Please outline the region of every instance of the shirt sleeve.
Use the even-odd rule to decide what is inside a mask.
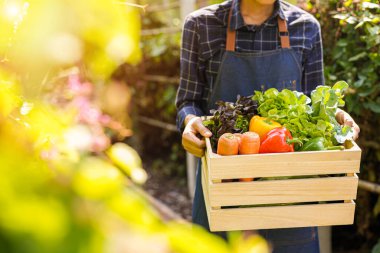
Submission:
[[[302,76],[302,82],[304,93],[309,94],[319,85],[324,85],[325,81],[324,82],[323,59],[323,53],[321,33],[321,29],[319,23],[315,20],[313,28],[313,35],[311,40],[312,42],[312,48],[305,53],[303,73]]]
[[[177,92],[176,102],[177,112],[177,119],[176,121],[178,130],[182,131],[184,127],[184,121],[187,115],[192,114],[199,116],[205,115],[201,108],[202,96],[205,84],[204,71],[204,65],[199,56],[199,35],[198,33],[196,19],[190,15],[186,18],[183,29],[180,62],[180,83]]]

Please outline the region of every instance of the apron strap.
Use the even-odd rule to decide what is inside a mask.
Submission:
[[[232,11],[233,7],[235,1],[233,1],[230,10],[228,19],[227,30],[226,51],[235,51],[236,35],[236,30],[230,27],[232,15]],[[280,38],[281,46],[281,48],[290,48],[290,44],[289,33],[287,27],[286,21],[282,19],[278,15],[277,19]]]
[[[232,5],[230,9],[228,20],[227,29],[227,33],[226,50],[229,51],[235,51],[236,35],[236,30],[230,27],[232,15],[233,6],[235,1],[232,1]]]
[[[280,16],[277,17],[279,32],[281,44],[281,47],[284,48],[290,48],[290,44],[289,33],[287,27],[286,21],[280,18]]]

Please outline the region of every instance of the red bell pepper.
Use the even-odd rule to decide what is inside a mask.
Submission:
[[[300,141],[292,138],[291,133],[284,127],[280,127],[282,128],[276,128],[272,130],[265,135],[261,141],[261,143],[259,153],[277,153],[290,152],[294,152],[294,144],[292,143],[300,143]]]

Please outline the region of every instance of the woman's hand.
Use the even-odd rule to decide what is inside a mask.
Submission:
[[[346,125],[352,127],[353,131],[353,140],[355,140],[359,137],[360,129],[359,127],[348,113],[340,109],[339,108],[335,116],[338,123],[342,125]]]
[[[203,125],[201,118],[194,115],[188,115],[185,120],[185,124],[186,124],[184,131],[182,135],[182,144],[185,150],[194,155],[198,157],[202,157],[204,154],[205,145],[205,141],[198,138],[196,134],[199,134],[204,137],[211,137],[212,133]]]

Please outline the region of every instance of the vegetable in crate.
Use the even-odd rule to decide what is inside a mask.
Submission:
[[[258,134],[254,132],[246,132],[241,135],[241,140],[239,146],[239,154],[255,154],[259,153],[260,143],[260,138]]]
[[[294,152],[293,142],[294,143],[298,143],[301,141],[294,139],[293,139],[291,134],[286,128],[282,127],[283,128],[276,128],[267,133],[263,138],[261,144],[260,148],[259,153],[275,153]]]
[[[270,119],[256,115],[255,116],[254,115],[250,121],[249,130],[249,131],[254,132],[256,132],[260,137],[261,140],[265,135],[267,133],[273,129],[281,126],[282,125]]]
[[[348,83],[341,81],[336,83],[333,87],[327,86],[319,86],[311,92],[311,98],[300,92],[285,89],[280,92],[276,89],[272,88],[264,92],[256,91],[253,99],[259,103],[258,112],[261,116],[269,118],[278,122],[289,130],[293,137],[300,139],[304,143],[316,137],[324,137],[324,144],[326,148],[337,145],[342,145],[345,141],[353,139],[353,132],[350,126],[342,126],[336,121],[335,116],[337,109],[344,106],[343,93],[348,89]],[[296,150],[300,149],[301,145],[295,145]]]
[[[231,133],[224,133],[219,139],[217,147],[217,154],[222,155],[237,155],[239,150],[239,142],[237,137]]]
[[[325,143],[324,145],[325,139],[322,137],[317,137],[310,140],[303,145],[299,151],[312,151],[331,150],[343,150],[344,148],[344,146],[335,146],[325,147]]]
[[[238,133],[233,134],[229,133],[226,133],[221,136],[218,141],[217,154],[222,155],[226,155],[249,154],[256,154],[259,152],[260,144],[260,138],[258,134],[254,132],[246,132],[242,134]],[[253,181],[253,178],[242,178],[238,181],[244,182],[248,182]],[[221,182],[231,182],[234,180],[226,179]]]
[[[234,134],[237,138],[238,140],[239,146],[240,148],[242,134],[240,133],[234,133]]]
[[[203,121],[203,124],[212,132],[211,143],[213,149],[216,150],[217,143],[220,136],[221,136],[225,133],[243,133],[249,131],[249,123],[251,119],[257,112],[257,101],[252,100],[252,96],[244,97],[246,96],[238,96],[235,103],[220,101],[216,103],[218,107],[216,110],[211,110],[213,117],[209,119]]]
[[[260,145],[260,138],[258,134],[254,132],[246,132],[241,135],[241,141],[239,145],[239,154],[255,154],[259,153]],[[240,178],[239,181],[242,182],[248,182],[253,181],[253,178]]]

